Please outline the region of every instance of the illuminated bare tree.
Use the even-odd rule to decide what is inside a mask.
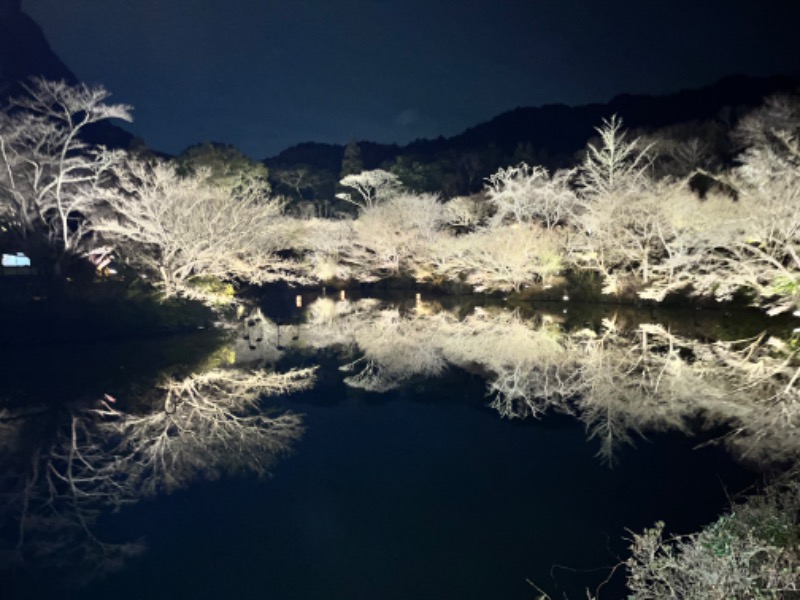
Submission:
[[[341,199],[355,205],[362,210],[373,208],[379,203],[392,197],[400,191],[401,185],[399,178],[394,174],[380,169],[376,169],[346,176],[340,181],[340,185],[351,188],[357,192],[359,197],[355,198],[350,193],[344,193],[336,196]]]
[[[282,204],[280,200],[262,198],[260,189],[230,188],[209,184],[207,171],[201,169],[185,177],[179,176],[171,164],[160,162],[147,163],[130,160],[127,164],[116,189],[107,192],[105,199],[113,211],[113,216],[104,218],[96,224],[96,230],[108,241],[119,246],[119,252],[124,258],[156,279],[167,295],[198,293],[191,286],[192,282],[209,277],[224,280],[239,278],[256,283],[262,283],[278,279],[291,279],[293,266],[277,256],[276,251],[285,247],[288,224],[281,219]]]
[[[272,169],[271,174],[273,178],[283,185],[292,190],[298,200],[304,200],[304,191],[306,197],[314,197],[313,193],[316,187],[323,183],[324,179],[323,175],[307,166],[301,165],[293,167],[277,167]]]
[[[588,203],[578,219],[582,233],[570,239],[570,260],[579,266],[591,268],[600,272],[605,280],[604,293],[618,293],[624,290],[624,280],[628,278],[639,284],[648,284],[653,276],[653,269],[664,259],[666,238],[670,235],[663,213],[663,206],[674,193],[671,182],[664,182],[652,185],[650,190],[634,193],[609,195],[599,201]]]
[[[334,280],[346,281],[355,278],[363,269],[363,262],[369,257],[361,256],[362,252],[354,246],[353,241],[356,237],[354,220],[346,219],[334,220],[324,219],[307,219],[299,222],[292,235],[292,247],[303,254],[303,265],[304,271],[311,280],[322,282]]]
[[[734,247],[735,252],[734,261],[730,268],[744,284],[757,292],[760,297],[770,302],[770,313],[776,313],[791,309],[800,303],[800,108],[795,104],[773,103],[745,122],[746,132],[742,136],[753,141],[740,158],[741,165],[733,171],[733,183],[739,193],[739,199],[752,210],[751,234]],[[755,133],[760,124],[761,134]]]
[[[668,291],[690,287],[692,293],[729,300],[737,290],[748,289],[755,294],[759,304],[767,307],[772,314],[793,309],[800,300],[800,178],[800,147],[797,136],[800,131],[800,110],[786,100],[772,103],[744,119],[737,133],[739,139],[750,144],[739,157],[740,164],[730,173],[719,174],[716,178],[730,190],[729,195],[718,192],[710,193],[701,201],[682,186],[673,186],[671,193],[661,194],[659,236],[665,255],[659,264],[654,263],[644,296],[661,300]]]
[[[716,170],[718,161],[711,142],[696,136],[692,136],[687,139],[676,139],[664,136],[670,132],[659,131],[655,136],[641,138],[643,144],[651,147],[655,173],[662,177],[667,176],[682,178],[689,177],[698,172],[710,172]]]
[[[418,279],[424,279],[430,272],[428,255],[441,239],[445,219],[443,206],[436,196],[428,194],[400,194],[384,202],[364,209],[354,224],[355,237],[353,250],[356,254],[348,259],[351,264],[361,266],[367,277],[374,276],[396,275],[402,272],[412,274]]]
[[[102,86],[70,85],[63,81],[51,81],[37,78],[25,87],[26,95],[13,101],[13,110],[0,114],[0,220],[22,240],[32,236],[44,235],[53,249],[62,254],[73,254],[79,251],[91,227],[91,217],[98,211],[97,189],[108,184],[110,175],[121,160],[121,153],[86,144],[80,137],[86,127],[99,121],[114,118],[131,121],[130,106],[106,104],[109,94]]]
[[[626,133],[622,128],[622,120],[615,115],[608,120],[604,119],[602,126],[596,129],[600,137],[600,144],[588,144],[587,153],[578,176],[578,183],[584,196],[588,198],[603,198],[637,191],[646,186],[649,179],[648,171],[650,166],[649,146],[644,147],[638,138],[631,141],[626,141]]]
[[[444,206],[446,224],[457,232],[468,232],[476,230],[479,226],[483,225],[488,215],[488,204],[483,198],[475,196],[459,196],[448,201]]]
[[[733,133],[734,138],[742,148],[756,148],[773,147],[778,153],[782,153],[784,144],[783,136],[796,137],[800,132],[800,97],[787,95],[776,95],[766,99],[763,105],[742,117]]]
[[[559,272],[562,266],[562,240],[553,232],[534,225],[514,225],[483,229],[457,237],[442,237],[433,249],[432,258],[434,273],[445,280],[461,280],[474,287],[476,291],[518,291],[529,285],[546,283]]]
[[[664,194],[659,209],[661,218],[656,222],[659,245],[663,251],[660,257],[654,256],[649,266],[649,276],[644,289],[639,292],[640,297],[662,301],[669,293],[681,291],[700,296],[715,297],[721,300],[729,299],[740,289],[748,284],[736,272],[738,268],[735,259],[739,246],[754,233],[753,207],[746,201],[736,201],[727,195],[715,192],[710,193],[702,200],[683,185],[673,187]]]
[[[570,187],[570,183],[574,176],[574,171],[559,171],[552,175],[544,167],[521,164],[501,170],[487,178],[486,193],[494,211],[490,223],[494,226],[510,223],[520,223],[535,222],[549,230],[563,224],[572,218],[578,204],[578,199]]]

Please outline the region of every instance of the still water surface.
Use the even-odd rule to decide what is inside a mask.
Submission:
[[[370,351],[342,338],[353,333],[353,324],[331,326],[342,314],[310,315],[288,309],[272,317],[284,321],[283,332],[264,314],[234,327],[230,353],[262,370],[319,365],[314,386],[298,393],[268,397],[265,406],[303,414],[304,433],[261,479],[251,474],[228,475],[200,466],[193,484],[113,510],[103,510],[91,527],[92,536],[112,544],[144,540],[146,550],[126,561],[121,569],[76,588],[64,587],[86,568],[85,555],[65,542],[62,565],[22,549],[26,564],[4,568],[4,598],[94,598],[447,599],[527,599],[539,597],[529,581],[556,597],[584,598],[584,587],[596,588],[625,555],[627,529],[636,531],[664,519],[672,532],[689,532],[716,518],[727,505],[726,495],[750,485],[754,476],[734,463],[722,449],[676,433],[652,433],[617,451],[613,470],[596,456],[599,442],[587,439],[584,424],[570,417],[551,413],[539,419],[506,419],[488,406],[486,365],[449,364],[435,377],[421,376],[432,369],[428,363],[401,377],[385,356],[378,369],[392,384],[348,385],[340,368]],[[76,366],[93,360],[92,369],[71,368],[62,394],[70,403],[113,391],[116,399],[155,382],[159,371],[180,362],[184,371],[199,367],[203,346],[195,336],[129,345],[39,348],[6,354],[4,381],[14,396],[24,395],[23,382],[29,379],[32,403],[64,416],[52,401],[45,401],[47,384],[22,368],[42,355]],[[30,436],[52,430],[38,426],[25,428],[23,441],[7,442],[3,456],[10,472],[25,469],[24,451],[39,447]],[[18,504],[8,501],[2,518],[3,549],[13,556],[18,542]],[[388,329],[370,333],[399,355],[405,352]],[[619,575],[603,588],[600,598],[623,597]],[[357,313],[355,323],[368,323],[371,312]],[[2,490],[10,497],[16,489],[13,477]],[[403,328],[403,310],[390,322]],[[31,531],[22,544],[36,544]],[[327,327],[320,336],[309,328]]]

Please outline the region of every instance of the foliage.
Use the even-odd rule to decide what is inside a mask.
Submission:
[[[433,193],[441,191],[448,175],[447,166],[440,161],[436,162],[425,162],[414,157],[401,155],[397,157],[390,170],[399,180],[405,188],[417,193]]]
[[[214,305],[223,305],[232,303],[234,301],[235,287],[230,283],[221,281],[213,277],[206,276],[202,276],[189,280],[188,285],[189,293],[192,297],[197,298],[201,297],[208,303]]]
[[[351,140],[345,148],[342,160],[339,178],[343,179],[350,175],[354,175],[360,173],[364,170],[364,166],[361,153],[361,150],[358,144],[355,140]]]
[[[176,159],[176,166],[178,173],[182,176],[192,176],[203,170],[207,173],[206,181],[211,185],[219,186],[230,189],[239,194],[246,190],[250,194],[255,193],[265,196],[269,195],[270,189],[268,181],[269,171],[263,163],[251,159],[233,146],[225,144],[205,143],[192,146],[184,150]]]
[[[626,562],[629,574],[627,582],[633,598],[640,600],[672,598],[707,598],[711,600],[733,598],[786,598],[800,593],[800,524],[797,519],[800,500],[797,482],[786,485],[774,485],[761,495],[754,496],[697,533],[670,538],[663,537],[664,523],[659,523],[640,534],[634,534],[631,546],[632,556]]]
[[[341,209],[334,197],[336,188],[339,178],[332,171],[303,164],[286,165],[278,163],[270,166],[270,178],[274,185],[273,191],[289,198],[293,201],[294,206],[289,205],[300,216],[324,218],[333,218]],[[309,202],[313,209],[303,208],[305,202]]]

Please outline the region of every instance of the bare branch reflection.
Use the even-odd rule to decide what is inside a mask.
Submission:
[[[198,478],[214,479],[224,475],[246,472],[265,473],[280,455],[287,452],[303,433],[302,415],[287,412],[265,411],[261,405],[262,397],[288,394],[309,388],[315,379],[314,369],[298,369],[283,373],[220,368],[179,379],[169,378],[134,403],[123,403],[108,395],[94,404],[68,406],[64,412],[42,411],[38,417],[4,411],[0,424],[0,447],[4,464],[10,465],[0,485],[3,501],[0,522],[8,562],[23,570],[29,566],[70,567],[70,573],[85,579],[115,569],[144,548],[142,542],[109,543],[95,533],[98,516],[156,494],[181,488]],[[13,546],[7,541],[14,536]]]
[[[99,429],[104,439],[120,439],[112,453],[114,459],[110,464],[92,465],[96,472],[119,485],[127,486],[128,493],[151,494],[183,487],[201,472],[208,479],[247,470],[263,474],[278,455],[303,433],[302,418],[295,413],[267,414],[258,408],[259,397],[291,393],[308,388],[313,380],[313,369],[294,370],[284,374],[253,371],[217,369],[206,373],[192,375],[182,380],[169,379],[160,385],[157,393],[164,409],[139,416],[122,413],[106,401],[94,412],[102,418]]]
[[[490,404],[505,418],[537,416],[552,410],[572,415],[584,422],[589,437],[598,441],[600,457],[613,464],[616,449],[650,432],[671,430],[689,433],[698,426],[727,426],[725,441],[743,457],[760,462],[777,462],[800,457],[800,368],[794,348],[778,338],[767,336],[736,342],[707,342],[680,336],[657,324],[645,323],[630,327],[606,318],[597,330],[586,328],[567,332],[559,323],[559,315],[547,314],[524,320],[518,312],[477,308],[463,319],[432,304],[420,302],[411,310],[390,309],[376,301],[337,302],[324,298],[310,304],[296,344],[316,349],[335,347],[343,351],[346,384],[377,393],[397,388],[415,377],[437,376],[450,365],[485,375]]]

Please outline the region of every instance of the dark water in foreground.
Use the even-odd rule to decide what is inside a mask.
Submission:
[[[117,572],[70,593],[61,586],[65,571],[5,572],[1,598],[138,599],[142,598],[395,599],[538,599],[531,581],[554,597],[585,598],[584,587],[595,589],[625,555],[627,529],[636,531],[663,519],[671,532],[690,532],[717,517],[727,505],[726,494],[742,490],[754,479],[717,447],[695,448],[699,441],[676,434],[653,434],[620,451],[614,470],[596,459],[597,443],[587,440],[581,423],[557,414],[537,420],[503,420],[487,404],[484,379],[454,367],[437,379],[417,379],[381,395],[345,386],[337,361],[325,356],[318,386],[296,395],[270,399],[268,405],[305,414],[305,434],[264,479],[243,475],[206,481],[101,516],[93,532],[109,541],[146,540],[147,550]],[[600,598],[624,597],[618,576],[601,591]],[[284,366],[294,360],[313,361],[307,352],[300,359],[282,358]]]

